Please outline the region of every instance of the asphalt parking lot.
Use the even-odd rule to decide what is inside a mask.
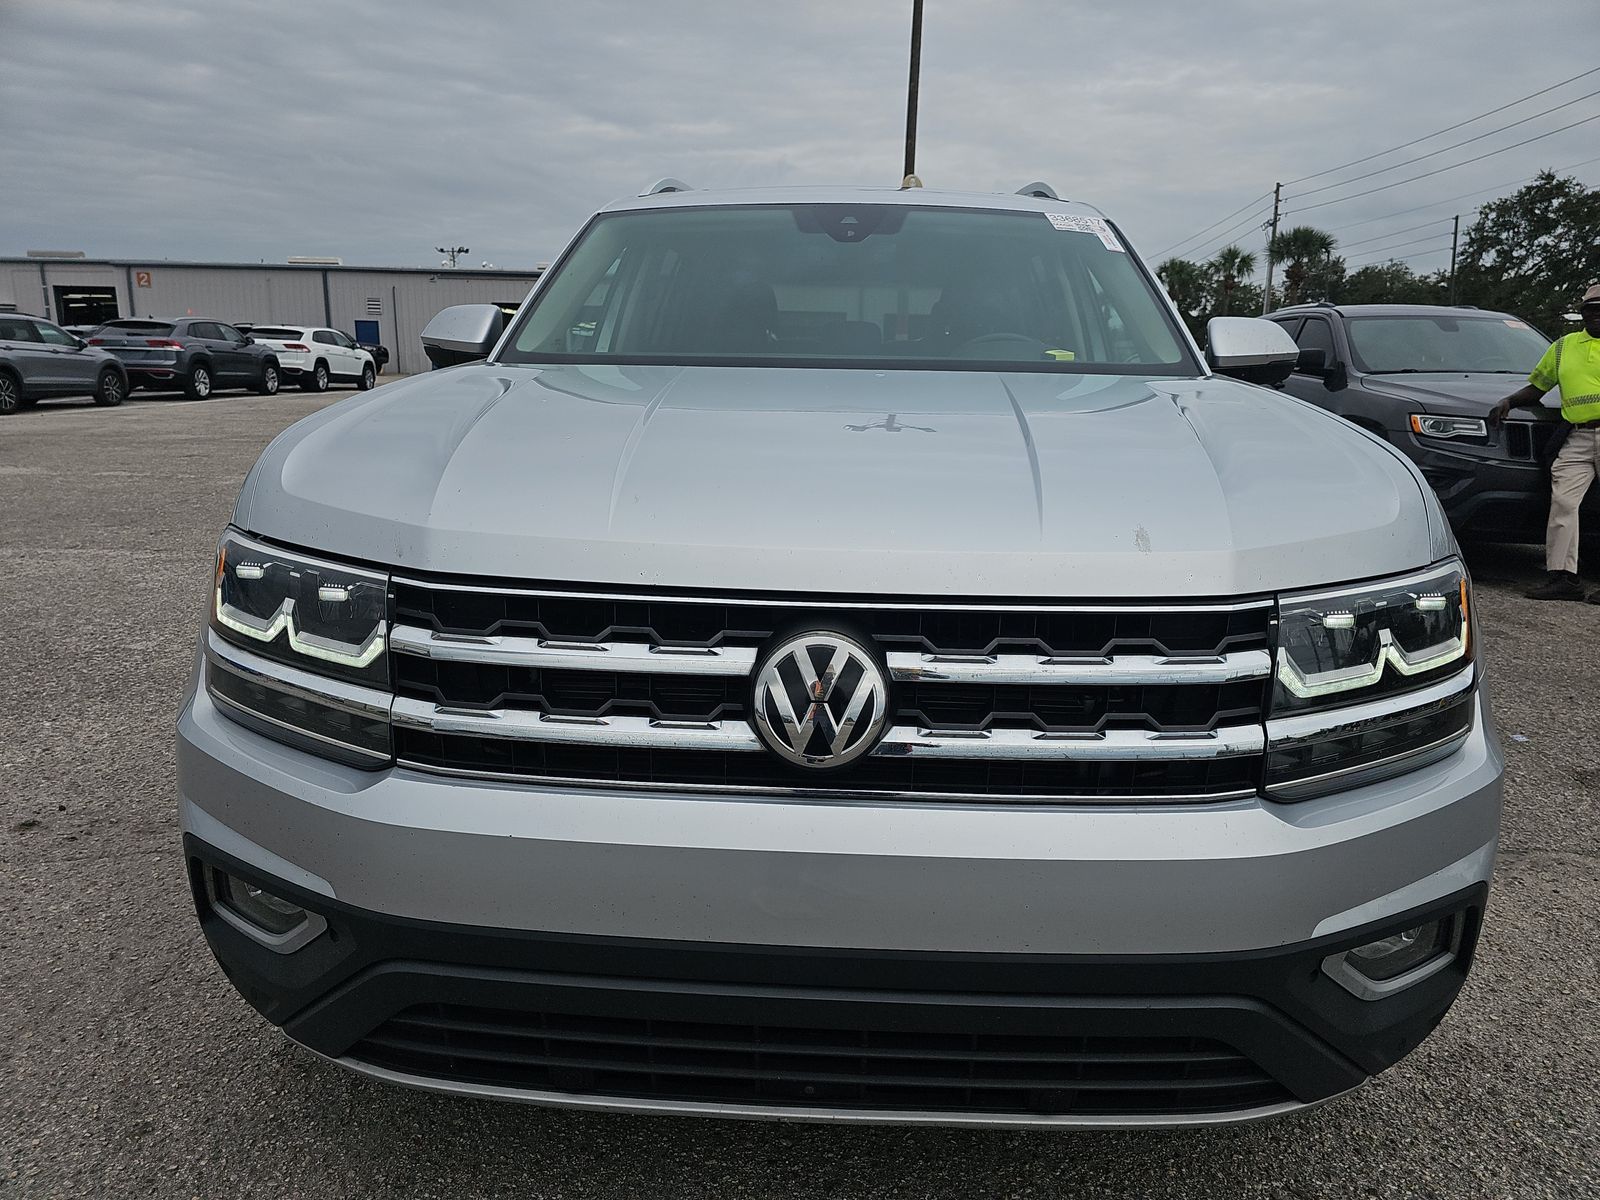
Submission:
[[[0,1196],[571,1196],[575,1197],[744,1196],[1579,1197],[1600,1194],[1600,736],[1600,607],[1535,604],[1518,595],[1542,565],[1533,546],[1471,551],[1491,668],[1488,684],[1510,759],[1502,853],[1478,966],[1455,1010],[1417,1053],[1349,1099],[1275,1124],[1179,1133],[1001,1133],[727,1122],[560,1112],[411,1093],[352,1077],[290,1046],[237,997],[212,960],[192,917],[175,828],[172,724],[190,665],[217,536],[248,465],[277,430],[340,395],[221,396],[201,403],[138,394],[119,410],[49,405],[0,420],[0,807],[0,1030]]]

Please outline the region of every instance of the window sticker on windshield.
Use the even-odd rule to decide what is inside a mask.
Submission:
[[[1509,319],[1504,319],[1503,324],[1508,327],[1516,329],[1523,329],[1528,328],[1527,324],[1521,320]]]
[[[1046,216],[1055,229],[1059,231],[1091,233],[1097,236],[1106,249],[1120,252],[1124,249],[1106,221],[1101,218],[1050,212],[1046,212]]]

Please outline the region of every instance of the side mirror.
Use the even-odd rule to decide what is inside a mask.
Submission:
[[[1281,385],[1295,369],[1300,353],[1294,341],[1279,324],[1260,318],[1236,317],[1216,317],[1209,321],[1207,327],[1207,359],[1214,371],[1243,381],[1276,387]]]
[[[1294,371],[1300,373],[1321,376],[1327,372],[1328,366],[1328,355],[1326,350],[1319,348],[1309,348],[1300,350]]]
[[[89,344],[83,337],[75,337],[76,348],[81,349],[87,348]]]
[[[484,359],[489,355],[504,329],[506,317],[497,306],[488,304],[470,304],[449,307],[434,315],[420,337],[426,354],[435,369]]]

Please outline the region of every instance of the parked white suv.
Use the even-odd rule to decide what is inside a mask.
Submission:
[[[362,391],[374,387],[377,371],[372,356],[341,331],[320,327],[262,325],[253,327],[250,335],[255,342],[271,347],[276,351],[281,371],[286,382],[298,382],[306,391],[325,392],[334,380],[353,381]]]

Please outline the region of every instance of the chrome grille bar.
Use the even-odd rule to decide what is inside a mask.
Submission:
[[[1048,734],[1022,729],[996,729],[972,733],[922,729],[912,726],[892,726],[873,754],[878,757],[911,756],[922,758],[1000,760],[1150,761],[1201,760],[1260,754],[1264,748],[1264,733],[1258,724],[1192,734],[1164,734],[1138,730],[1113,730],[1081,735]]]
[[[433,660],[548,669],[589,670],[711,676],[745,676],[752,671],[757,652],[751,647],[667,647],[635,642],[565,642],[533,637],[491,635],[481,636],[444,634],[411,626],[396,626],[391,630],[390,645],[395,652]]]
[[[1239,726],[1198,734],[1169,735],[1136,730],[1114,730],[1082,735],[1053,735],[1015,728],[970,733],[921,729],[911,726],[893,726],[873,753],[875,757],[915,756],[920,758],[1101,761],[1198,760],[1261,753],[1265,742],[1260,726]],[[461,710],[401,697],[394,702],[395,725],[441,734],[623,748],[759,751],[762,745],[746,721],[672,722],[636,716],[567,718],[511,709]]]
[[[449,708],[401,696],[394,701],[393,720],[396,726],[438,734],[602,747],[755,752],[763,748],[747,721],[677,722],[634,716],[566,718],[522,710],[506,709],[470,710]]]
[[[1104,686],[1218,684],[1269,677],[1272,659],[1265,651],[1253,650],[1222,655],[1187,657],[1128,655],[1087,659],[1015,654],[961,656],[894,651],[886,656],[892,678],[903,681]],[[634,642],[559,642],[535,637],[450,635],[408,626],[396,626],[389,635],[392,648],[398,653],[435,660],[537,668],[715,676],[748,676],[753,669],[758,651],[745,647],[666,647]]]
[[[887,656],[890,673],[896,681],[1109,686],[1217,684],[1267,678],[1271,672],[1271,658],[1266,651],[1253,650],[1214,656],[1180,657],[1137,655],[1079,659],[1017,654],[960,656],[891,651]]]

